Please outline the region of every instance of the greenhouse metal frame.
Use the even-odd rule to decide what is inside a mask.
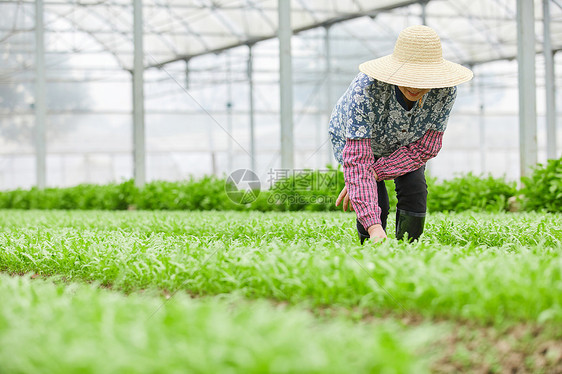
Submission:
[[[213,120],[227,135],[230,152],[234,141],[248,155],[247,167],[256,170],[256,128],[261,125],[255,120],[254,65],[254,49],[261,43],[274,39],[278,40],[279,115],[281,168],[291,169],[297,166],[294,159],[294,85],[292,36],[312,30],[323,30],[324,36],[327,104],[323,116],[325,120],[334,96],[331,37],[331,28],[363,17],[374,23],[391,45],[395,41],[396,29],[378,20],[382,14],[400,12],[414,23],[427,24],[435,28],[442,37],[445,51],[451,51],[450,59],[472,68],[496,61],[517,61],[518,70],[520,174],[525,176],[537,162],[537,100],[536,55],[544,55],[544,82],[547,158],[559,157],[557,146],[556,80],[555,55],[562,47],[562,3],[558,0],[492,0],[454,1],[450,0],[376,1],[245,0],[227,1],[210,0],[92,1],[8,0],[0,3],[4,18],[0,39],[0,49],[5,57],[0,66],[0,85],[17,84],[22,78],[22,72],[32,73],[34,89],[33,105],[34,123],[33,129],[37,187],[44,188],[47,184],[47,150],[46,121],[49,111],[47,103],[48,66],[45,57],[54,42],[57,52],[80,54],[90,49],[96,53],[109,54],[121,69],[130,72],[132,94],[134,180],[141,187],[146,181],[145,79],[145,71],[162,71],[188,95],[192,61],[205,56],[213,56],[242,47],[247,49],[246,65],[248,90],[249,144],[248,150],[237,141],[228,125]],[[169,65],[185,63],[185,74],[183,82],[168,70]],[[88,46],[83,49],[72,44],[72,38],[93,41],[93,47]],[[17,115],[8,108],[1,114],[9,119]],[[15,66],[4,63],[26,54],[30,59],[20,57]],[[21,44],[18,38],[34,41],[32,45]],[[390,53],[387,48],[374,57]],[[543,32],[536,32],[540,24]],[[208,112],[202,104],[200,110]]]

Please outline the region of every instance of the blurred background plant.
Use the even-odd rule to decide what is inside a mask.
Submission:
[[[558,159],[552,159],[548,161],[546,165],[538,164],[534,170],[533,174],[529,177],[523,177],[522,182],[523,186],[519,192],[523,195],[521,198],[524,210],[545,210],[549,212],[562,212],[562,158]]]
[[[245,204],[238,204],[228,198],[225,190],[226,178],[210,176],[178,182],[156,181],[148,183],[140,189],[135,186],[133,180],[103,185],[83,184],[70,188],[22,189],[0,192],[0,209],[50,209],[115,210],[137,209],[146,210],[245,210],[272,211],[334,211],[342,209],[335,206],[335,201],[344,184],[342,169],[329,167],[322,170],[298,170],[272,183],[269,189],[262,190],[255,201]],[[523,187],[518,191],[516,182],[509,182],[504,179],[470,173],[439,182],[436,178],[427,177],[428,191],[428,210],[432,212],[465,211],[480,211],[497,212],[510,210],[508,199],[518,196],[523,210],[544,210],[550,212],[562,212],[562,159],[548,161],[546,165],[537,165],[531,177],[522,178]],[[386,181],[392,210],[396,205],[396,195],[393,181]]]

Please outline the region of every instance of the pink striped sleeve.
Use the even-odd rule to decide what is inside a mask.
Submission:
[[[397,177],[418,169],[430,159],[436,156],[441,149],[442,143],[443,132],[439,132],[434,130],[428,130],[422,138],[408,145],[401,147],[390,155],[386,157],[379,158],[373,165],[373,169],[376,174],[377,181],[394,179]]]
[[[347,139],[342,153],[343,161],[343,166],[345,182],[350,200],[359,221],[366,229],[376,224],[381,224],[381,210],[378,204],[378,200],[375,176],[372,169],[374,162],[374,158],[371,146],[371,139]]]

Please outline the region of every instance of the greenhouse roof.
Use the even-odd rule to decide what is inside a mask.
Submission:
[[[446,57],[458,62],[470,65],[516,57],[517,44],[515,0],[432,0],[428,1],[408,0],[358,0],[342,1],[292,0],[292,27],[295,33],[363,17],[369,17],[376,23],[380,14],[398,14],[401,18],[414,17],[420,21],[425,14],[429,26],[435,28],[442,38]],[[251,45],[277,36],[278,27],[277,0],[144,0],[143,5],[145,66],[152,67],[245,45]],[[133,64],[133,2],[122,0],[99,1],[95,0],[45,0],[44,4],[47,52],[90,53],[111,53],[122,68],[130,70]],[[27,0],[7,0],[0,3],[0,9],[4,19],[0,28],[0,48],[33,53],[34,7],[35,2]],[[554,50],[562,49],[562,0],[551,0],[551,31]],[[537,0],[535,6],[537,53],[542,49],[542,2]],[[404,25],[404,21],[381,24],[380,30],[387,38],[394,37]],[[377,35],[362,35],[368,41]]]

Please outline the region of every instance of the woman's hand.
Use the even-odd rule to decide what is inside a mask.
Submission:
[[[352,212],[353,208],[350,202],[350,201],[346,186],[344,186],[344,187],[340,193],[336,201],[336,207],[337,205],[338,207],[343,200],[343,211],[347,211],[348,205],[350,209]]]
[[[370,239],[374,242],[379,242],[387,238],[387,236],[384,230],[380,224],[376,224],[374,225],[369,227],[367,230],[370,236]]]

